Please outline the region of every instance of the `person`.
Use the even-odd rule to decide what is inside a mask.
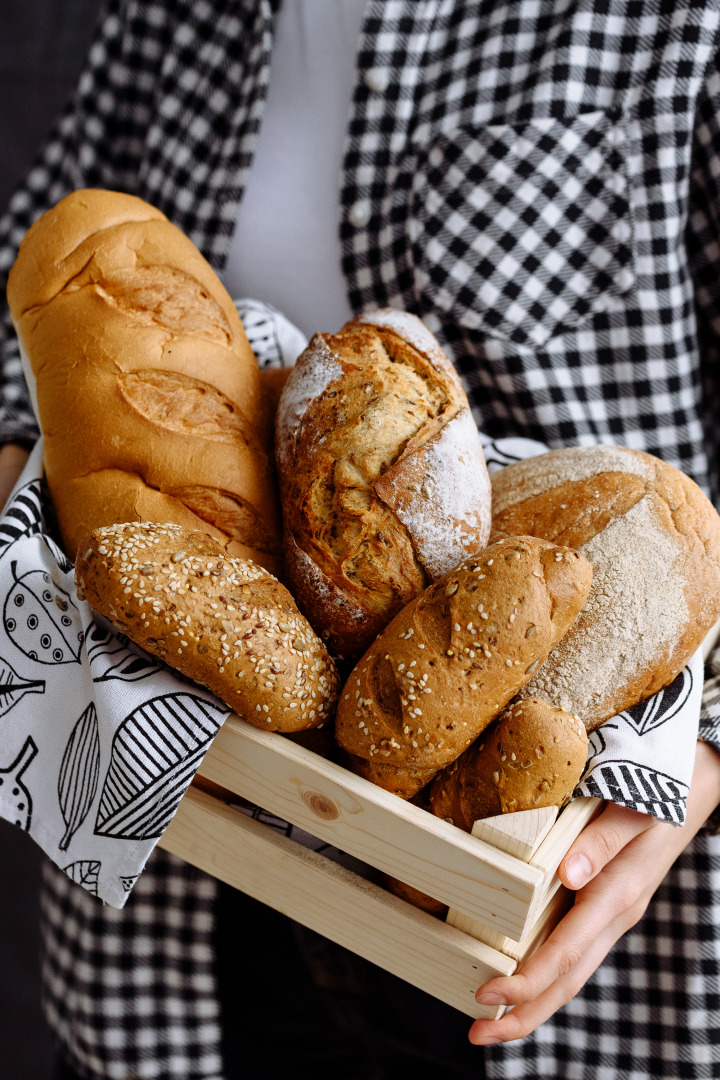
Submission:
[[[132,191],[160,208],[194,240],[235,293],[261,293],[308,332],[377,304],[407,309],[421,316],[452,354],[480,427],[490,436],[522,435],[555,446],[613,441],[657,454],[691,475],[719,505],[718,430],[720,63],[720,5],[710,0],[640,0],[478,4],[472,0],[175,0],[109,0],[77,90],[0,224],[0,271],[6,274],[25,229],[40,213],[73,188],[96,186]],[[577,899],[565,921],[516,975],[479,987],[480,1000],[514,1006],[502,1019],[472,1023],[469,1044],[458,1035],[465,1018],[448,1014],[290,924],[269,960],[257,940],[278,930],[275,918],[162,852],[153,857],[123,912],[101,907],[48,864],[44,900],[46,1009],[63,1054],[62,1076],[88,1078],[269,1076],[304,1067],[368,1077],[411,1068],[422,1076],[541,1077],[653,1080],[718,1076],[720,1069],[717,1004],[720,987],[720,843],[708,821],[720,801],[720,660],[711,656],[686,824],[678,829],[612,804],[577,839],[559,871]],[[3,358],[0,470],[11,480],[36,432],[8,320]]]

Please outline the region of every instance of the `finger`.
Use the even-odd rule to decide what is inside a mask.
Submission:
[[[586,955],[596,955],[598,944],[608,939],[612,945],[644,912],[652,888],[648,889],[649,877],[642,845],[629,844],[623,854],[623,869],[618,871],[613,867],[586,887],[577,897],[573,906],[537,951],[524,962],[515,974],[490,980],[479,988],[475,998],[480,1004],[517,1006],[539,997],[555,982],[568,976],[581,964]]]
[[[480,1004],[509,1005],[512,1010],[498,1020],[479,1019],[474,1022],[469,1033],[470,1041],[487,1045],[499,1041],[510,1041],[527,1036],[576,995],[603,960],[612,946],[635,919],[627,918],[624,908],[609,921],[601,933],[585,929],[597,925],[592,908],[604,909],[605,901],[600,897],[591,905],[577,904],[561,922],[548,940],[523,966],[515,975],[492,980],[480,988],[476,997]]]
[[[579,963],[565,976],[555,981],[537,997],[517,1005],[498,1020],[476,1019],[469,1031],[469,1041],[479,1045],[490,1045],[496,1042],[508,1042],[523,1038],[530,1034],[575,996],[605,957],[612,943],[597,939]]]
[[[558,867],[558,875],[565,886],[574,890],[580,889],[596,876],[622,849],[644,831],[658,823],[649,815],[642,814],[629,808],[610,803],[595,820],[586,826],[571,846]]]

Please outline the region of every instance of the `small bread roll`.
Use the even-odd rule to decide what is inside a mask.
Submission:
[[[533,675],[578,615],[590,588],[592,572],[588,561],[570,549],[523,535],[487,547],[478,557],[465,561],[404,608],[368,650],[347,681],[337,706],[336,739],[351,756],[352,766],[362,777],[407,798],[425,786],[439,770],[457,758]]]
[[[431,812],[470,833],[476,820],[507,813],[553,805],[562,806],[568,800],[581,777],[587,760],[588,738],[583,724],[570,714],[537,698],[531,698],[509,705],[474,744],[453,763],[436,776],[427,792]]]
[[[287,577],[294,596],[335,657],[354,662],[404,604],[487,542],[490,518],[490,484],[478,431],[456,371],[434,337],[414,315],[385,309],[362,315],[334,334],[316,334],[294,368],[280,398],[276,424],[276,452],[284,519],[284,551]]]
[[[211,536],[176,525],[132,522],[96,529],[83,543],[76,558],[77,591],[124,635],[186,676],[206,686],[243,718],[268,731],[295,732],[320,726],[333,715],[340,681],[332,659],[296,606],[288,591],[268,572],[252,562],[228,556],[223,546]]]

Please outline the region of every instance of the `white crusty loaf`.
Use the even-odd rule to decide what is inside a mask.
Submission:
[[[276,427],[276,449],[285,527],[286,573],[300,605],[333,654],[346,660],[357,658],[404,604],[487,542],[490,520],[490,485],[478,432],[456,372],[433,336],[414,315],[387,309],[365,313],[334,334],[316,334],[291,374],[280,398]]]
[[[84,190],[70,194],[29,228],[10,274],[7,293],[14,324],[36,383],[38,418],[43,435],[46,474],[66,551],[73,558],[81,536],[99,526],[135,520],[171,521],[213,534],[231,553],[249,556],[273,568],[279,554],[279,513],[273,475],[271,418],[263,403],[258,368],[233,303],[209,264],[186,236],[153,207],[133,196],[101,190]]]
[[[580,718],[589,730],[669,684],[683,668],[720,615],[720,517],[697,485],[680,471],[652,455],[616,446],[560,449],[510,465],[493,476],[493,540],[521,531],[578,549],[593,566],[593,585],[580,617],[520,695],[544,698]]]

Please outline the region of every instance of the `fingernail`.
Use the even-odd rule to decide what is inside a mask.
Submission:
[[[475,998],[477,1003],[481,1005],[494,1006],[502,1006],[506,1005],[506,1000],[501,994],[490,992],[476,994]]]
[[[501,1041],[496,1037],[473,1036],[470,1040],[473,1045],[488,1046],[496,1044]]]
[[[571,856],[565,863],[565,875],[571,887],[578,889],[585,885],[592,875],[592,865],[586,856],[580,852]]]

